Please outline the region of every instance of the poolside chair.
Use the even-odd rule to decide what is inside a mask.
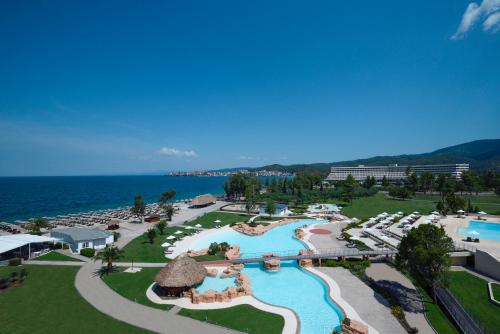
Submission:
[[[465,241],[468,242],[473,242],[472,238],[471,237],[467,237]]]
[[[479,238],[475,238],[474,241],[475,243],[479,243],[480,242]]]

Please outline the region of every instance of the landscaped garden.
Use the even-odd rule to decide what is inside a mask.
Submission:
[[[32,259],[34,261],[68,261],[81,262],[81,260],[53,251],[51,252]]]
[[[28,275],[20,287],[11,287],[0,293],[0,332],[13,334],[20,333],[46,333],[49,328],[51,333],[80,333],[84,334],[91,333],[150,333],[149,331],[132,326],[101,313],[81,297],[74,286],[75,276],[80,267],[74,266],[25,266]],[[12,271],[19,271],[19,267],[5,267],[0,269],[0,277],[9,276]]]
[[[282,316],[259,310],[252,306],[245,304],[223,309],[205,310],[199,310],[183,309],[177,314],[198,320],[203,321],[248,333],[256,334],[260,333],[265,334],[281,333],[284,326],[284,320]]]
[[[242,222],[246,222],[252,217],[251,215],[241,214],[226,212],[210,212],[203,215],[192,221],[185,223],[185,225],[196,226],[194,225],[200,224],[202,227],[207,229],[214,228],[217,226],[222,226]],[[219,221],[221,222],[214,222]]]
[[[486,281],[471,274],[463,271],[449,272],[449,289],[461,304],[480,326],[486,329],[486,332],[496,333],[500,327],[500,307],[490,302],[488,294],[487,283]]]
[[[141,272],[133,273],[127,273],[122,270],[102,277],[103,281],[113,290],[124,297],[135,302],[148,306],[164,310],[170,309],[173,306],[165,304],[157,304],[150,301],[145,294],[150,285],[154,282],[154,278],[161,268],[142,268]]]

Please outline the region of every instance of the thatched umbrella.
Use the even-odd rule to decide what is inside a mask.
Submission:
[[[165,266],[155,277],[156,286],[155,287],[155,291],[159,296],[166,297],[177,297],[181,296],[183,292],[201,283],[207,275],[207,271],[205,267],[187,255],[181,255],[176,258]]]

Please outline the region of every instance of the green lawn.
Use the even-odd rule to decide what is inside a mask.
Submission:
[[[210,261],[224,260],[225,258],[225,256],[224,255],[219,253],[219,254],[212,255],[206,254],[208,255],[203,255],[194,257],[192,258],[199,262]]]
[[[223,309],[211,310],[199,310],[183,309],[177,314],[204,321],[240,331],[255,334],[259,333],[266,334],[281,333],[284,326],[284,319],[279,315],[262,311],[255,308],[255,307],[245,304]]]
[[[70,333],[82,334],[93,333],[149,333],[151,332],[127,324],[110,317],[100,312],[82,298],[74,286],[74,279],[79,267],[69,266],[43,266],[34,265],[26,267],[28,274],[23,286],[10,288],[0,294],[0,332],[12,334],[37,333],[59,333],[63,334]],[[0,276],[5,277],[11,272],[19,269],[19,267],[5,267],[0,269]]]
[[[170,261],[164,255],[164,248],[160,246],[165,242],[172,242],[166,239],[167,236],[171,235],[178,230],[190,232],[181,227],[167,227],[163,236],[158,233],[152,245],[145,234],[138,237],[129,242],[123,249],[124,253],[124,257],[119,260],[121,262],[156,262],[160,263]]]
[[[489,301],[487,286],[487,282],[484,280],[466,272],[458,271],[449,273],[450,281],[449,289],[461,304],[482,327],[488,328],[491,333],[497,332],[494,330],[500,328],[500,308]]]
[[[350,217],[356,217],[360,219],[366,219],[376,215],[385,211],[391,213],[401,211],[409,214],[410,213],[416,211],[427,214],[435,209],[435,203],[431,200],[401,200],[391,199],[382,194],[377,194],[373,196],[354,199],[352,203],[344,203],[343,205],[342,213]]]
[[[434,304],[432,299],[425,290],[419,288],[419,291],[423,298],[427,318],[431,325],[437,332],[439,334],[458,334],[459,332],[455,326],[452,322],[441,309],[437,304]]]
[[[81,260],[74,258],[68,256],[54,251],[51,252],[43,255],[33,259],[31,260],[36,261],[66,261],[81,262]]]
[[[217,225],[221,226],[231,224],[233,223],[246,222],[253,216],[249,215],[225,212],[210,212],[192,221],[185,223],[185,225],[189,225],[193,226],[199,223],[204,228],[213,228]],[[215,223],[214,220],[220,220],[220,223]]]
[[[489,214],[500,215],[500,196],[491,195],[485,196],[477,196],[473,195],[471,198],[471,204],[474,206],[478,206],[480,210],[487,212]],[[432,201],[435,202],[439,201],[440,197],[436,195],[417,195],[416,200]],[[468,194],[462,194],[461,196],[468,200]]]
[[[492,286],[493,295],[495,300],[500,302],[500,284],[494,284],[490,285]]]
[[[142,268],[141,272],[133,273],[126,273],[122,271],[108,275],[104,275],[102,278],[105,283],[112,289],[124,297],[135,302],[148,306],[164,310],[170,309],[173,305],[159,304],[151,302],[146,295],[146,291],[153,282],[156,275],[162,268]]]

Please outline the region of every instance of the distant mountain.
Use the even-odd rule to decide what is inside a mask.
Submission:
[[[472,169],[477,171],[486,170],[495,170],[500,171],[500,139],[492,139],[490,140],[479,140],[440,149],[433,152],[420,154],[391,156],[378,156],[370,158],[347,161],[327,163],[284,165],[274,164],[253,169],[256,170],[268,170],[290,172],[294,173],[307,171],[310,172],[319,172],[324,175],[328,174],[331,166],[350,166],[365,165],[369,166],[395,164],[404,165],[443,164],[458,163],[469,163]]]

